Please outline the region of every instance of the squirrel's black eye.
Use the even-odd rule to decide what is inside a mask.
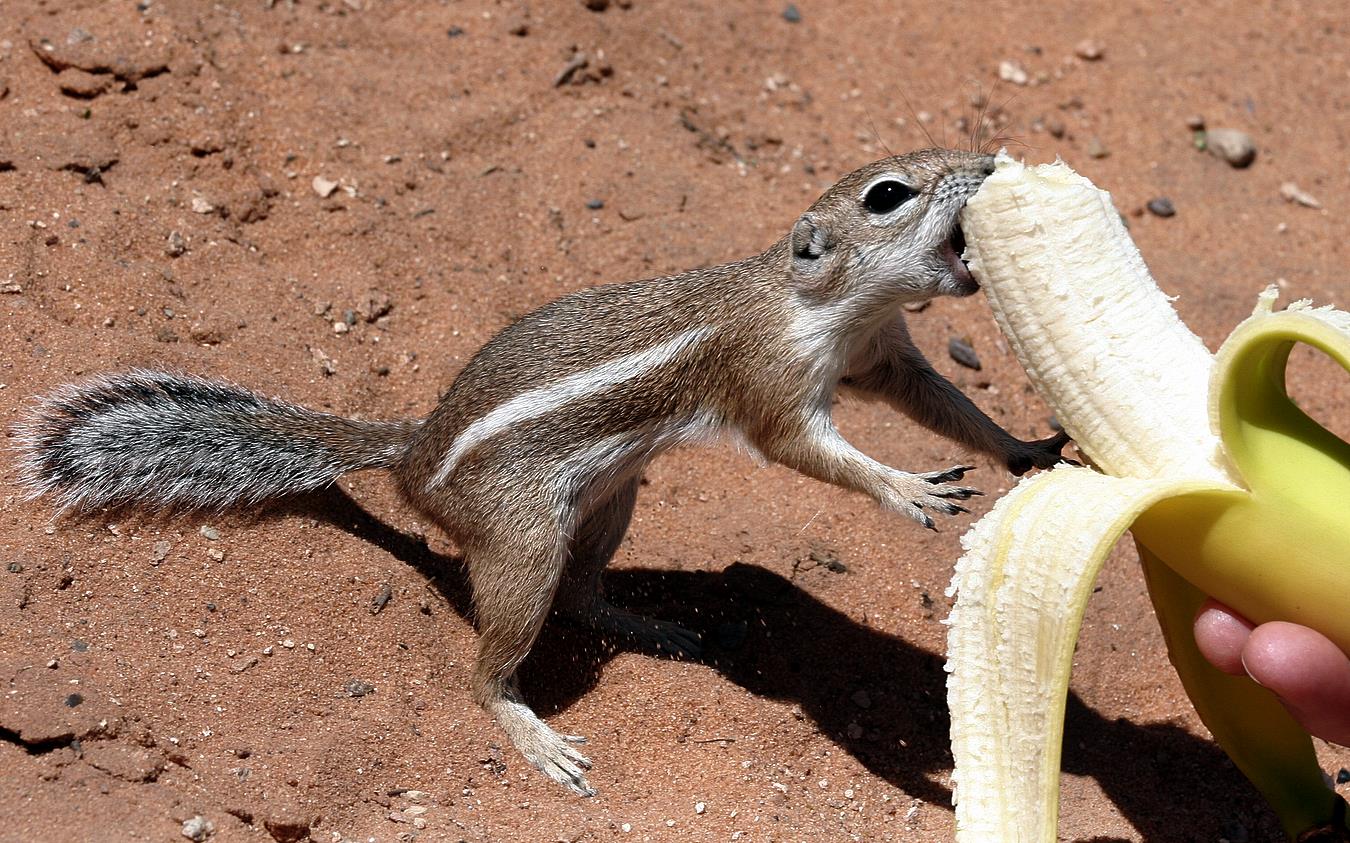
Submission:
[[[873,185],[864,196],[863,203],[869,212],[879,215],[888,213],[904,202],[916,195],[916,191],[898,181],[886,180]]]

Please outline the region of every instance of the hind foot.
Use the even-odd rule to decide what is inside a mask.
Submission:
[[[596,599],[585,612],[568,612],[572,619],[599,632],[604,636],[623,643],[633,645],[642,650],[683,659],[696,659],[702,655],[702,641],[699,634],[671,622],[659,620],[620,609],[601,599]]]
[[[525,759],[548,777],[582,796],[593,796],[597,793],[588,783],[584,772],[592,767],[592,762],[574,748],[574,744],[586,743],[584,737],[572,735],[561,735],[550,728],[523,702],[504,699],[489,708],[513,744]]]

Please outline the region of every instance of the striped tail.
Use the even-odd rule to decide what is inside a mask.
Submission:
[[[139,504],[169,508],[223,508],[326,487],[344,473],[360,469],[392,467],[401,457],[420,421],[373,422],[352,420],[264,397],[234,385],[190,376],[134,369],[62,388],[44,397],[17,430],[22,480],[35,496],[51,495],[63,509],[88,510],[109,505]]]

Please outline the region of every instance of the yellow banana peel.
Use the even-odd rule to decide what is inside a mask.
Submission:
[[[1093,467],[1064,466],[1023,480],[966,534],[950,592],[957,598],[949,620],[948,662],[958,841],[1055,841],[1063,712],[1075,640],[1095,576],[1117,539],[1131,529],[1143,562],[1149,590],[1182,684],[1217,741],[1270,802],[1292,839],[1318,828],[1347,833],[1343,801],[1325,784],[1309,737],[1270,693],[1247,678],[1224,675],[1201,658],[1192,638],[1192,620],[1205,595],[1212,595],[1257,623],[1282,619],[1314,627],[1350,653],[1350,446],[1298,409],[1285,390],[1284,372],[1290,349],[1300,342],[1316,347],[1350,371],[1350,313],[1300,302],[1276,313],[1274,288],[1262,292],[1255,310],[1212,356],[1155,284],[1107,195],[1061,163],[1030,168],[1001,155],[996,169],[962,215],[970,267],[985,289],[997,320],[1030,378]]]

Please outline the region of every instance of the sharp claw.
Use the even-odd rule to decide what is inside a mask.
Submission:
[[[583,797],[591,797],[596,795],[596,790],[591,787],[580,770],[572,770],[560,767],[558,770],[559,776],[550,776],[566,786],[575,793]]]
[[[939,496],[945,498],[953,498],[963,500],[967,499],[974,494],[979,494],[976,490],[964,487],[959,487],[951,490],[942,492]]]
[[[954,467],[939,473],[934,473],[925,477],[927,482],[935,484],[953,481],[962,479],[965,473],[969,471],[974,470],[975,466],[962,465]]]

